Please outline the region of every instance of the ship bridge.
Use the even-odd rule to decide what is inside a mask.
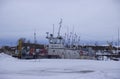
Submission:
[[[49,40],[49,48],[64,48],[64,40],[61,36],[57,37],[53,37],[53,34],[50,34],[48,37],[48,34],[46,38]]]

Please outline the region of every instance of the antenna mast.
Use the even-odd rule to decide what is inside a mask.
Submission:
[[[118,29],[118,42],[117,53],[119,52],[119,41],[120,43],[119,38],[119,27]]]

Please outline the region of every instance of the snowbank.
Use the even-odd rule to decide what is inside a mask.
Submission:
[[[120,74],[119,76],[120,70],[120,61],[105,61],[87,60],[81,60],[73,59],[75,60],[67,59],[43,59],[25,60],[20,60],[12,57],[8,55],[2,53],[1,55],[0,53],[0,79],[120,79]]]
[[[3,61],[14,61],[18,59],[14,58],[11,56],[4,53],[0,53],[0,60]]]

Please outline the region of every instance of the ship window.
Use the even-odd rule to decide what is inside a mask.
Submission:
[[[55,50],[52,51],[55,52]]]

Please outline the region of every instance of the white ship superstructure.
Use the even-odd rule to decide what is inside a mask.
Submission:
[[[65,40],[60,34],[61,22],[62,24],[62,18],[60,22],[59,24],[60,24],[58,32],[58,36],[56,37],[53,36],[53,34],[49,34],[47,31],[47,37],[46,37],[49,41],[48,51],[48,55],[55,56],[62,58],[69,59],[76,59],[80,58],[80,50],[79,48],[78,50],[76,46],[72,47],[73,46],[66,47],[65,44]]]

